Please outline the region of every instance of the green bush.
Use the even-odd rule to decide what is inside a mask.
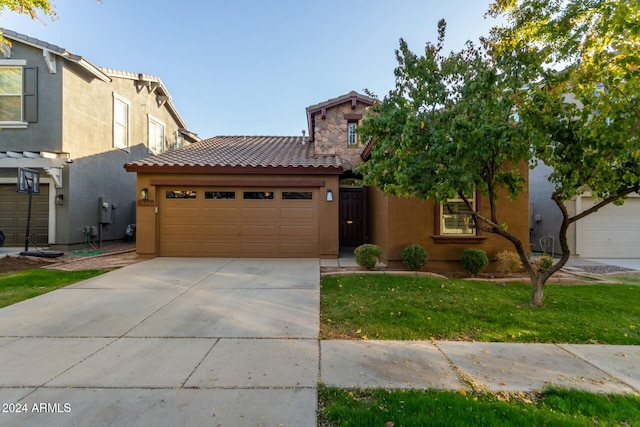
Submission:
[[[419,245],[415,244],[406,247],[402,250],[401,254],[401,258],[404,265],[408,268],[413,271],[418,271],[422,269],[426,264],[428,259],[428,254],[426,250]]]
[[[374,268],[382,255],[382,251],[380,247],[376,245],[370,244],[364,244],[354,249],[355,259],[359,266],[367,270],[370,270]]]
[[[535,260],[533,263],[535,269],[540,273],[544,273],[552,267],[554,263],[554,259],[551,256],[547,255],[543,255]]]
[[[461,258],[461,262],[466,271],[471,275],[475,275],[487,266],[489,262],[488,258],[485,251],[481,249],[465,249]]]

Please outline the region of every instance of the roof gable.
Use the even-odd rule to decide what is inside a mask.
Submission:
[[[352,91],[347,94],[310,106],[306,108],[308,126],[310,141],[314,141],[314,117],[316,113],[321,113],[321,117],[325,119],[326,110],[343,104],[350,103],[352,109],[355,109],[358,102],[362,103],[368,106],[374,105],[377,101],[376,99],[360,94],[356,91]]]

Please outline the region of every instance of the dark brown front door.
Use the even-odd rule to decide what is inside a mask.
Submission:
[[[364,213],[364,188],[340,188],[340,202],[339,211],[340,219],[340,246],[355,247],[364,243],[365,214]]]

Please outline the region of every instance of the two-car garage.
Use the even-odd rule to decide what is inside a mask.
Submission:
[[[239,257],[319,257],[318,188],[238,187],[214,187],[164,186],[157,189],[158,211],[159,256]]]

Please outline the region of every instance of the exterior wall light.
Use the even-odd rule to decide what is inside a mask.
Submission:
[[[63,194],[59,194],[55,196],[55,205],[63,205],[64,201],[64,196]]]
[[[139,198],[139,199],[144,200],[148,200],[149,198],[149,192],[148,188],[144,188],[140,191]]]
[[[333,200],[333,194],[331,189],[327,189],[326,200],[328,202],[332,202]]]

